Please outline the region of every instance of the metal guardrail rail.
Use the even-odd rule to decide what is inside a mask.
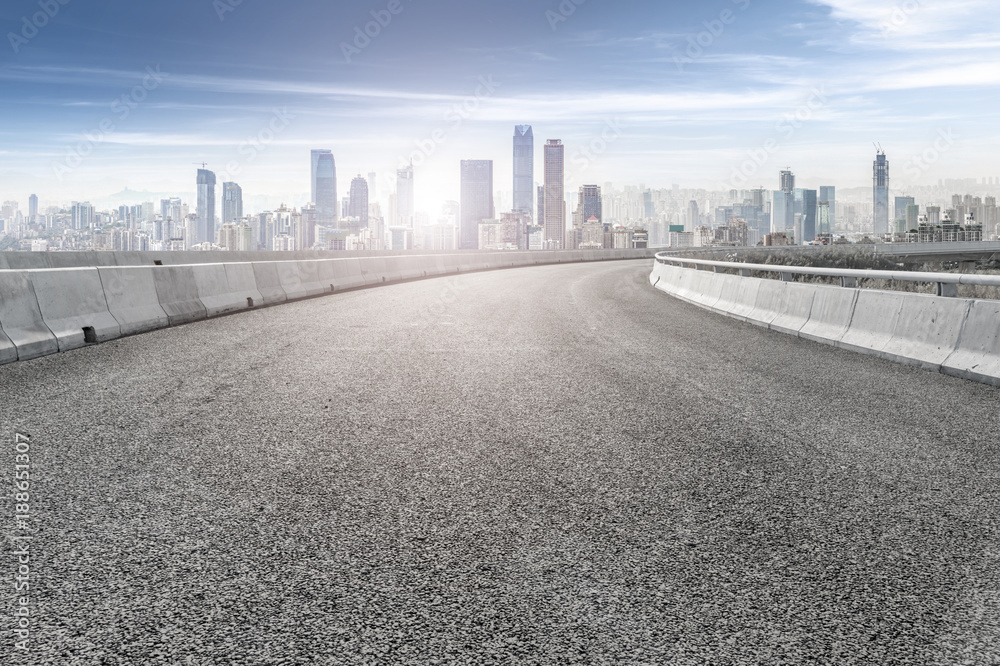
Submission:
[[[781,281],[793,281],[795,275],[804,275],[840,278],[841,287],[857,288],[859,279],[879,279],[908,282],[932,283],[936,284],[938,297],[958,297],[958,285],[980,285],[1000,287],[1000,276],[922,272],[843,269],[773,265],[694,259],[658,253],[655,258],[658,263],[682,265],[692,265],[698,268],[709,268],[719,273],[729,270],[737,270],[741,276],[750,277],[753,271],[779,274]]]

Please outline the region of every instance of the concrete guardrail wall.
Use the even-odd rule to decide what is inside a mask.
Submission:
[[[811,340],[974,381],[1000,386],[1000,301],[953,298],[912,293],[850,288],[731,275],[655,262],[649,282],[661,291],[709,310],[760,326]]]
[[[424,254],[379,253],[362,255],[337,253],[336,258],[318,258],[316,253],[64,253],[18,253],[0,254],[4,267],[0,269],[0,364],[27,360],[125,336],[245,310],[359,288],[458,273],[544,264],[647,258],[653,256],[656,250],[604,250],[591,251]]]

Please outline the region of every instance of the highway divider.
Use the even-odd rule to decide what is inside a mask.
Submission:
[[[653,249],[593,252],[466,252],[439,254],[384,252],[359,257],[356,253],[137,253],[0,253],[0,364],[28,360],[155,329],[186,324],[213,317],[354,289],[472,271],[555,263],[653,258]]]
[[[1000,387],[1000,302],[939,296],[909,292],[863,289],[726,274],[668,264],[655,261],[649,282],[657,289],[697,306],[773,330],[853,351],[873,355],[896,362]]]

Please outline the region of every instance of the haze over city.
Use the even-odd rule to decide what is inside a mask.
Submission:
[[[544,140],[557,137],[566,144],[566,192],[586,183],[643,184],[648,187],[775,188],[778,170],[791,166],[804,186],[870,187],[874,141],[891,155],[895,185],[936,184],[940,179],[996,177],[992,157],[1000,146],[994,115],[1000,71],[992,64],[1000,43],[984,26],[991,3],[978,0],[957,3],[727,0],[708,5],[671,2],[460,2],[284,3],[188,0],[169,3],[51,1],[44,23],[39,2],[6,2],[0,11],[6,43],[0,71],[7,99],[0,151],[1,196],[24,199],[32,192],[48,203],[103,199],[125,189],[192,196],[196,163],[206,163],[224,180],[238,180],[248,198],[265,195],[301,207],[309,198],[310,148],[329,148],[334,152],[342,191],[356,174],[379,173],[380,182],[393,183],[397,167],[414,160],[416,208],[437,216],[444,201],[459,199],[459,160],[494,159],[497,190],[509,190],[511,125],[527,122],[535,128],[537,175]]]

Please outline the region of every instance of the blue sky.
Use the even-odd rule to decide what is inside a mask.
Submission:
[[[175,0],[169,3],[116,0],[6,0],[1,8],[0,81],[5,94],[0,139],[0,197],[22,199],[36,191],[47,202],[102,198],[125,187],[185,195],[194,191],[195,162],[207,162],[221,177],[239,182],[249,197],[265,194],[296,200],[308,192],[309,149],[330,147],[336,154],[341,191],[358,172],[388,174],[411,155],[417,159],[417,205],[436,216],[442,200],[457,198],[459,159],[495,159],[496,190],[510,190],[511,139],[514,124],[533,124],[538,162],[545,138],[561,138],[567,145],[569,188],[585,182],[695,187],[776,186],[778,170],[790,165],[805,186],[834,183],[842,188],[870,184],[874,140],[889,152],[896,189],[950,177],[1000,176],[997,121],[1000,37],[990,30],[996,10],[988,0],[868,2],[864,0],[721,0],[703,3],[626,0],[545,1],[413,0],[354,2],[235,0]],[[367,28],[376,37],[354,41]]]

